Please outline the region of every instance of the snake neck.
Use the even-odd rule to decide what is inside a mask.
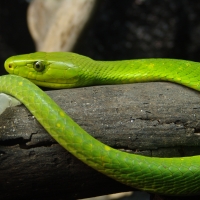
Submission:
[[[81,71],[81,84],[85,86],[92,85],[118,84],[126,84],[139,82],[162,81],[168,81],[178,83],[194,89],[196,90],[200,90],[199,83],[194,81],[196,76],[199,76],[200,68],[200,64],[196,62],[182,60],[172,59],[140,59],[138,60],[134,60],[112,61],[97,61],[91,60],[86,62],[82,64]],[[187,77],[182,75],[187,71]]]

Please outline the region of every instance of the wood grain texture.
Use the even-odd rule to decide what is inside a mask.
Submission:
[[[100,86],[63,90],[56,90],[47,92],[71,117],[89,133],[99,140],[115,148],[132,152],[152,156],[174,156],[197,155],[200,151],[200,96],[198,92],[172,83],[141,83],[126,85]],[[26,198],[30,195],[36,198],[43,198],[56,199],[61,198],[74,199],[130,190],[131,189],[112,180],[84,165],[56,143],[22,104],[22,106],[7,109],[0,117],[0,199],[12,199],[13,195],[19,198]]]

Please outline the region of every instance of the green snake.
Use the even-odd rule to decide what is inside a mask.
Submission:
[[[34,84],[52,88],[66,88],[79,87],[104,84],[118,84],[153,81],[168,81],[178,83],[194,89],[200,91],[200,63],[190,61],[171,59],[144,59],[113,61],[96,61],[84,56],[68,52],[54,52],[50,53],[40,52],[30,54],[15,56],[8,58],[5,62],[5,69],[10,73],[15,75],[6,75],[0,77],[0,92],[9,94],[20,100],[30,111],[56,141],[75,156],[88,165],[100,172],[122,183],[132,187],[150,192],[168,195],[192,195],[200,193],[200,156],[168,158],[164,158],[148,157],[139,155],[131,154],[114,149],[102,143],[91,136],[76,123],[47,95]]]

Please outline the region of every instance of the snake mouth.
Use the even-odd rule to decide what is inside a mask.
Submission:
[[[14,63],[13,63],[11,58],[9,58],[5,61],[4,65],[5,69],[7,72],[12,74],[14,70],[15,66],[14,67]]]
[[[76,87],[76,83],[75,82],[73,83],[66,83],[50,82],[48,80],[48,82],[36,80],[27,78],[29,80],[35,84],[39,86],[48,88],[57,89],[63,89],[72,88]]]

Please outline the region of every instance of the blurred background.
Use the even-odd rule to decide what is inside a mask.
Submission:
[[[166,0],[128,0],[124,1],[116,0],[50,0],[46,1],[38,0],[14,0],[0,0],[0,54],[1,74],[6,73],[3,69],[3,64],[6,58],[12,55],[21,54],[37,51],[71,51],[88,56],[94,59],[103,60],[115,60],[136,58],[159,57],[165,57],[187,59],[196,61],[200,61],[200,40],[200,22],[199,18],[200,12],[200,2],[193,0],[184,0],[180,1]]]

